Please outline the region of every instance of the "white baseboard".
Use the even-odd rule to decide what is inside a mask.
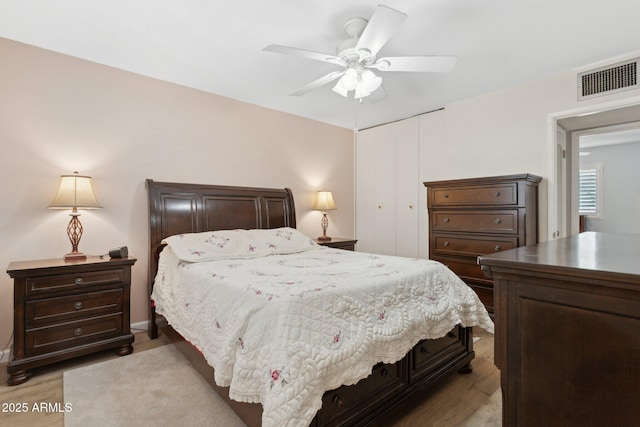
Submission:
[[[10,347],[5,349],[4,349],[1,355],[0,359],[0,363],[7,362],[8,362],[10,354]]]
[[[148,329],[148,321],[141,321],[143,322],[132,323],[130,327],[131,327],[132,331],[138,331],[142,330],[147,331]]]
[[[133,332],[140,331],[147,331],[148,329],[148,321],[141,321],[143,322],[139,322],[131,324],[131,329]],[[8,362],[10,354],[10,347],[9,347],[5,349],[4,349],[2,353],[0,355],[0,363],[7,362]]]

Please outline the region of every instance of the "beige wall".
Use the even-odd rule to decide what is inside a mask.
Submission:
[[[79,250],[89,254],[101,254],[116,246],[126,245],[138,261],[133,270],[132,297],[132,322],[142,322],[147,316],[147,293],[146,284],[148,232],[145,179],[261,187],[291,187],[295,196],[298,228],[312,237],[320,235],[320,213],[310,209],[316,190],[323,187],[333,190],[338,210],[330,212],[330,235],[353,237],[353,135],[351,131],[156,80],[0,38],[0,194],[2,199],[0,265],[4,270],[11,261],[60,257],[71,249],[65,230],[70,217],[67,212],[47,209],[57,189],[59,175],[78,171],[93,177],[95,192],[104,209],[82,212],[83,235]],[[13,320],[13,284],[4,272],[0,277],[0,351],[11,335]]]
[[[555,184],[553,171],[550,166],[550,151],[555,133],[551,129],[552,118],[561,115],[573,115],[583,112],[614,108],[627,104],[640,103],[640,89],[633,90],[577,102],[577,70],[572,70],[528,83],[450,104],[442,110],[420,116],[420,181],[426,181],[528,173],[541,176],[543,180],[539,187],[539,240],[547,240],[549,235],[549,187]],[[426,208],[420,211],[421,218],[419,231],[421,256],[428,257],[428,240],[427,215]],[[601,66],[621,60],[616,58],[597,65]],[[426,191],[420,204],[426,207]],[[588,70],[597,67],[585,65]]]

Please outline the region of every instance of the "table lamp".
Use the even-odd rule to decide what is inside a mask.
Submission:
[[[327,210],[335,210],[336,208],[331,191],[323,189],[324,190],[317,191],[315,204],[314,205],[314,209],[322,211],[323,215],[321,222],[321,224],[323,231],[323,235],[316,239],[321,242],[326,242],[331,241],[331,237],[327,236],[326,233],[328,226]]]
[[[49,206],[50,209],[71,209],[71,219],[67,228],[67,233],[72,246],[72,251],[64,256],[64,261],[69,261],[82,260],[86,259],[86,255],[78,251],[78,247],[83,231],[81,223],[78,217],[81,216],[77,209],[97,209],[102,208],[97,199],[93,191],[91,177],[79,175],[77,171],[72,175],[61,175],[60,183],[58,191],[53,201]]]

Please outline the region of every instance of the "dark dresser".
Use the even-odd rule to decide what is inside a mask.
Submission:
[[[440,181],[424,182],[427,192],[427,205],[429,217],[429,257],[446,265],[466,282],[478,295],[490,314],[494,313],[493,281],[484,276],[477,262],[477,256],[537,243],[537,234],[538,184],[542,178],[529,174],[514,175]]]
[[[503,396],[503,426],[639,426],[640,420],[640,234],[611,234],[587,232],[578,235],[480,257],[479,262],[487,275],[495,281],[495,362],[501,372],[501,385]]]

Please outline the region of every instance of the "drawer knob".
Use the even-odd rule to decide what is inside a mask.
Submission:
[[[383,368],[380,372],[381,376],[386,378],[387,376],[388,378],[388,370],[385,368]]]
[[[81,309],[83,306],[82,302],[79,301],[74,304],[74,308],[77,310]]]
[[[501,191],[496,191],[495,193],[494,191],[494,196],[497,197],[499,197],[501,193],[499,192]]]
[[[444,247],[447,247],[451,244],[447,241],[445,241],[443,244]]]
[[[448,193],[444,193],[443,196],[443,198],[448,198],[449,197]]]
[[[411,203],[409,206],[409,209],[413,209],[413,205]]]
[[[451,220],[447,217],[445,218],[444,218],[443,222],[446,223],[447,223]]]
[[[498,217],[495,221],[495,224],[501,224],[502,220],[499,218]]]
[[[76,328],[74,331],[74,335],[77,336],[81,335],[83,331],[82,332],[82,328]]]
[[[421,346],[420,348],[420,352],[424,354],[429,354],[430,352],[428,348],[424,346]]]
[[[335,395],[333,398],[333,402],[338,408],[342,408],[343,404],[344,404],[343,400],[339,395]]]
[[[382,207],[382,206],[380,203],[378,206],[378,209],[381,209]]]
[[[81,285],[83,282],[83,278],[79,277],[77,278],[76,278],[74,282],[75,282],[76,285]]]
[[[499,251],[501,250],[501,246],[500,245],[496,245],[494,249],[496,250],[494,251]]]

